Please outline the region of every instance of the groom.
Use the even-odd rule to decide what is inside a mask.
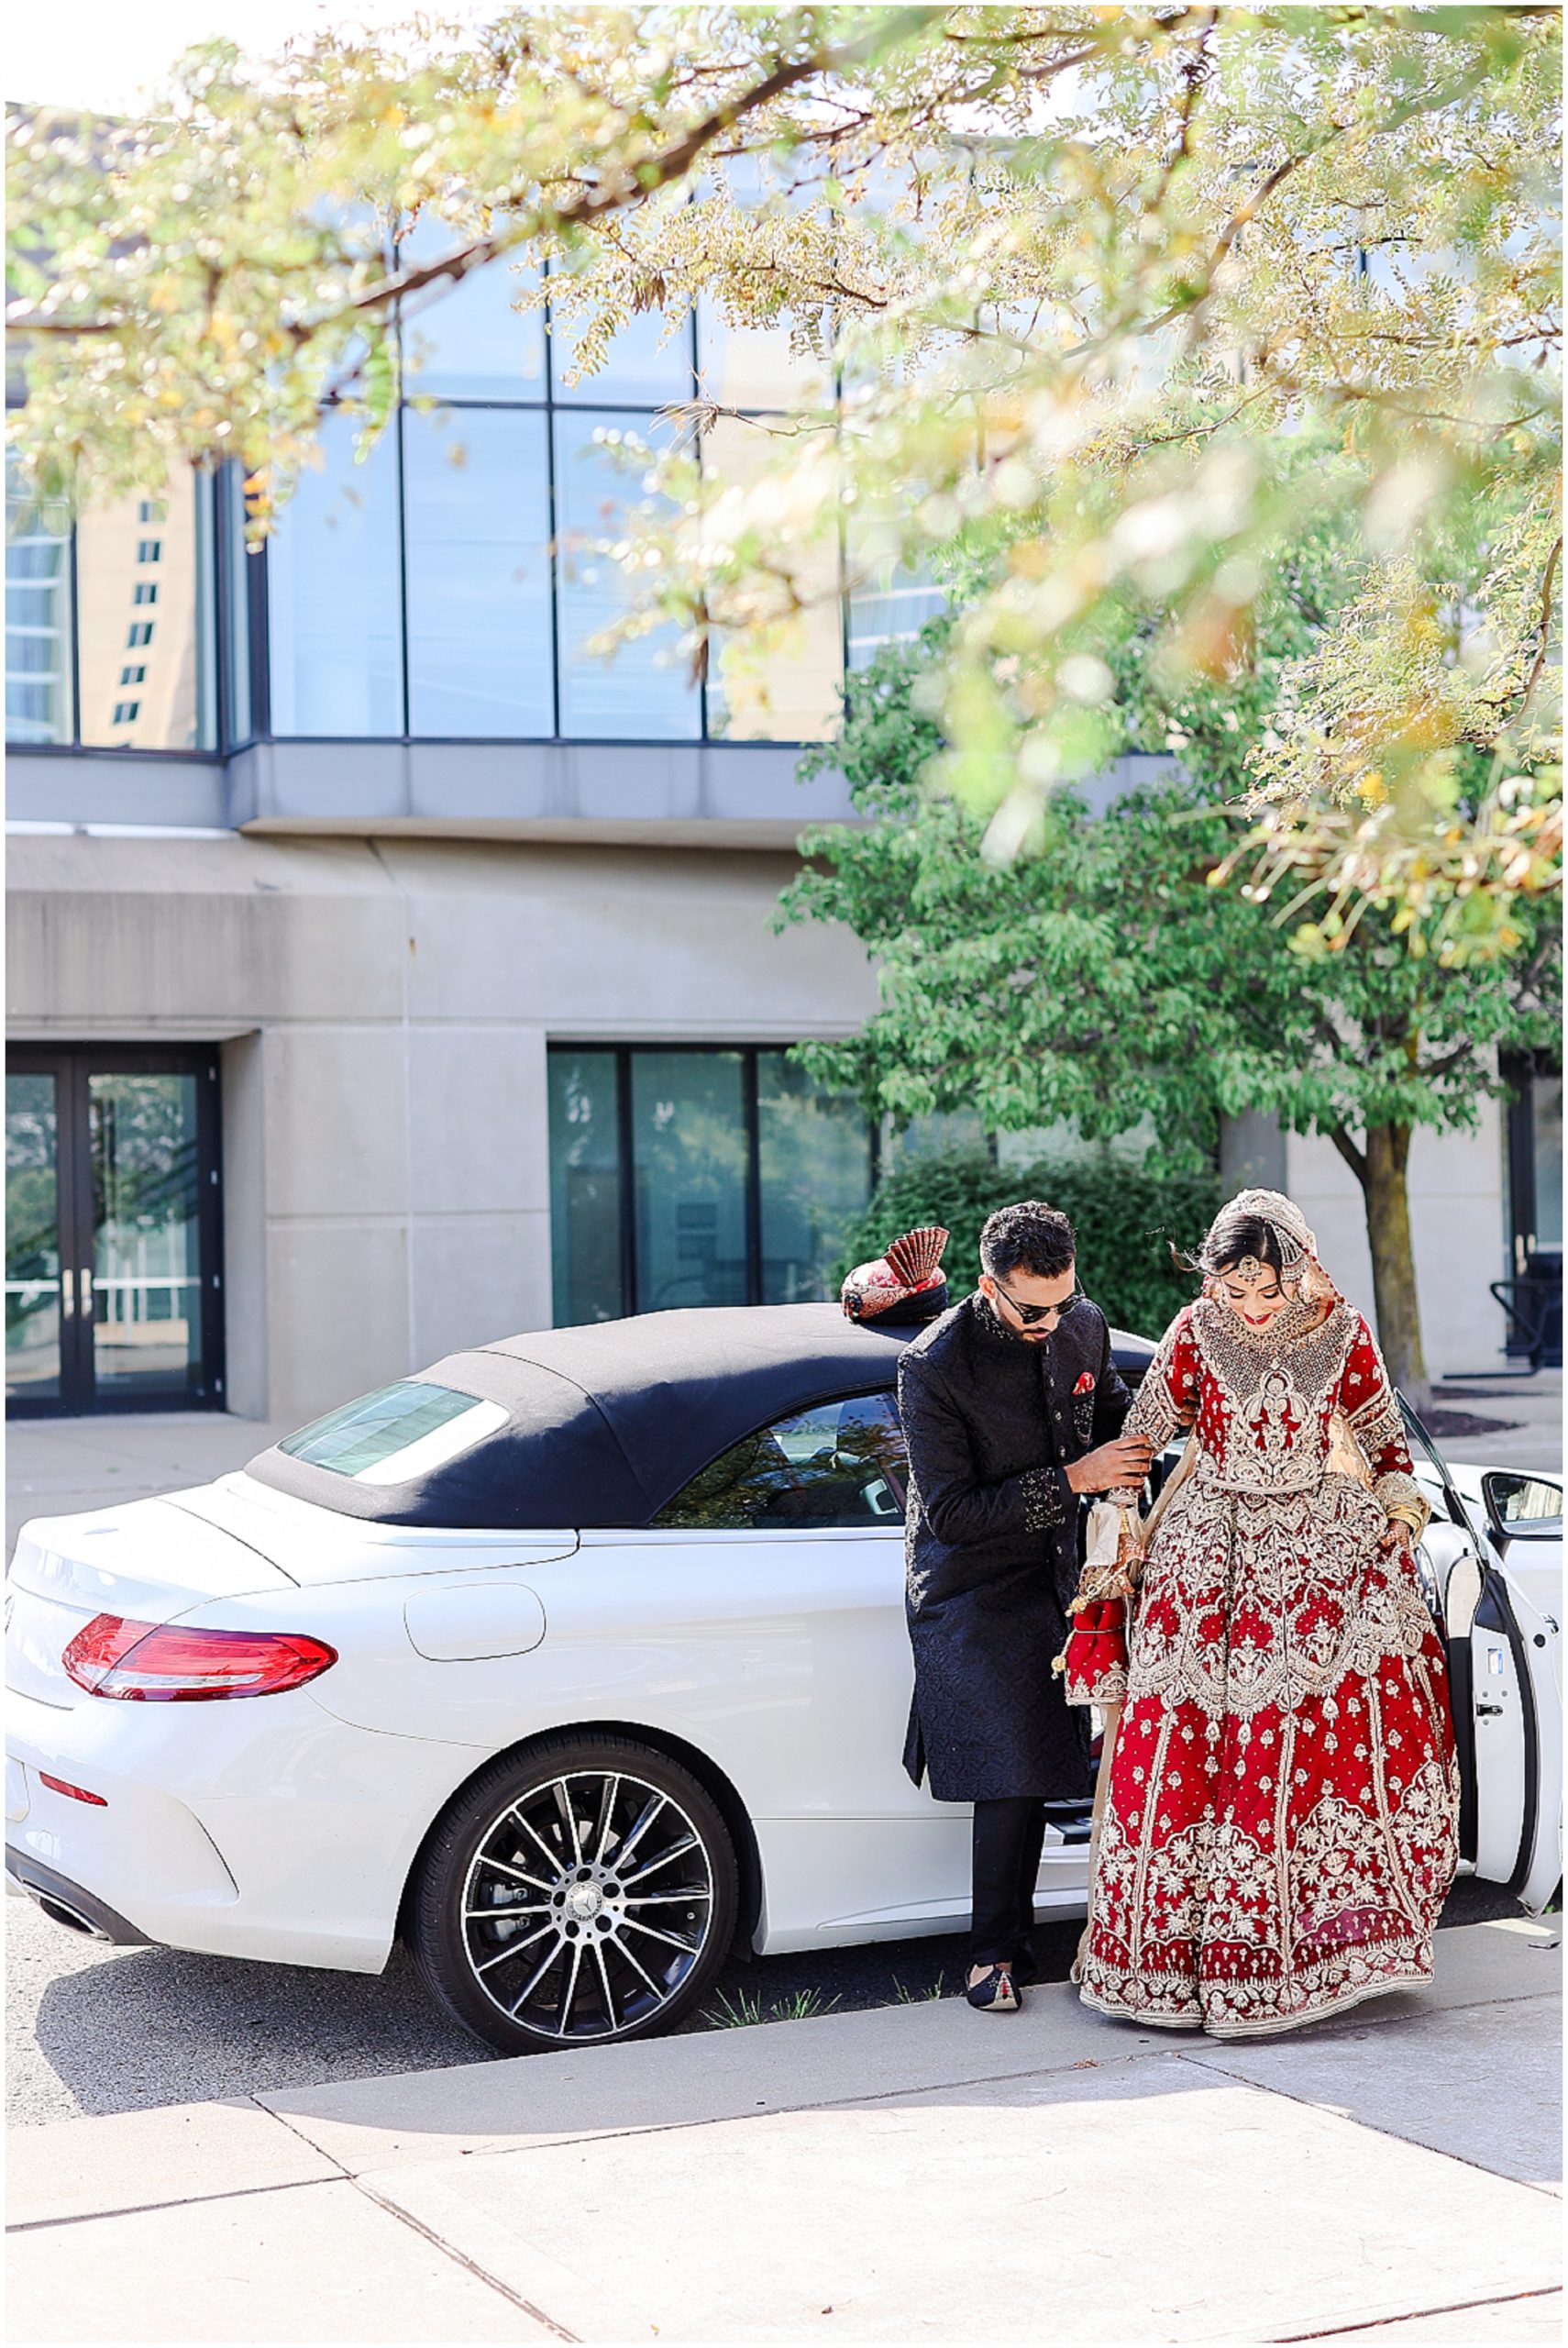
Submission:
[[[1051,1663],[1066,1642],[1066,1607],[1077,1584],[1079,1496],[1142,1483],[1151,1462],[1147,1443],[1120,1436],[1132,1399],[1113,1363],[1105,1316],[1077,1287],[1074,1231],[1064,1213],[1032,1200],[994,1213],[981,1233],[979,1290],[933,1322],[904,1349],[898,1373],[899,1407],[910,1454],[907,1610],[916,1678],[904,1764],[917,1785],[924,1772],[935,1800],[974,1804],[970,2002],[988,2010],[1017,2010],[1017,1985],[1034,1977],[1031,1935],[1046,1801],[1088,1798],[1090,1789],[1086,1718],[1067,1706]]]

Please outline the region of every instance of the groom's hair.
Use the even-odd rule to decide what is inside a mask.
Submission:
[[[986,1221],[980,1238],[980,1258],[983,1271],[1003,1281],[1018,1270],[1037,1278],[1053,1278],[1071,1269],[1076,1258],[1076,1238],[1067,1215],[1041,1201],[1024,1201],[996,1211]]]

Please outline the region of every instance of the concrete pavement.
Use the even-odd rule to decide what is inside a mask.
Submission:
[[[22,1523],[33,1516],[74,1513],[209,1481],[239,1468],[292,1428],[220,1412],[106,1413],[98,1417],[11,1421],[6,1427],[6,1550],[8,1556]]]
[[[1444,1933],[1433,1988],[1378,2001],[1300,2036],[1240,2046],[1138,2032],[1087,2013],[1066,1986],[1034,1991],[1017,2018],[979,2017],[956,1999],[602,2050],[489,2063],[18,2131],[10,2137],[11,2336],[19,2342],[727,2341],[801,2339],[1064,2342],[1543,2341],[1560,2337],[1559,1963],[1554,1929],[1519,1920]]]

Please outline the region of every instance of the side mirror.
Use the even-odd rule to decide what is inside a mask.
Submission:
[[[1518,1471],[1494,1470],[1484,1474],[1481,1484],[1483,1501],[1491,1532],[1502,1543],[1517,1540],[1560,1540],[1562,1536],[1562,1484]]]

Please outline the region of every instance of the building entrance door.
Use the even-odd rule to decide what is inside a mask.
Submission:
[[[217,1060],[210,1048],[21,1047],[9,1055],[6,1080],[6,1405],[13,1415],[223,1406]]]

